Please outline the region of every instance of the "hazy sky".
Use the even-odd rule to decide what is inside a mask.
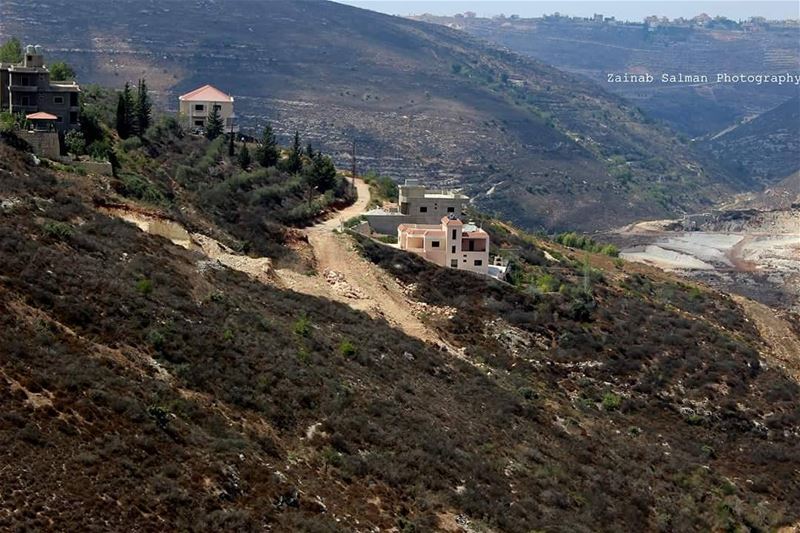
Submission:
[[[666,16],[670,18],[683,17],[689,18],[704,12],[712,16],[722,15],[735,20],[748,18],[752,16],[763,16],[769,19],[800,18],[800,3],[796,1],[735,1],[719,0],[701,1],[679,0],[668,1],[660,0],[613,1],[603,0],[566,0],[558,1],[502,0],[496,1],[482,0],[336,0],[342,3],[391,14],[404,15],[427,13],[447,15],[472,11],[481,16],[506,15],[517,14],[524,17],[535,17],[556,12],[572,16],[590,16],[595,12],[625,20],[639,21],[650,15]]]

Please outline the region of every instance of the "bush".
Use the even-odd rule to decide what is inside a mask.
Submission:
[[[153,290],[153,284],[151,280],[147,278],[143,278],[138,280],[136,284],[136,289],[140,294],[147,295],[151,294]]]
[[[339,345],[339,351],[341,355],[348,358],[352,357],[356,355],[357,351],[354,345],[348,340],[343,340]]]
[[[166,204],[167,200],[163,193],[154,185],[144,177],[134,174],[121,174],[120,181],[122,186],[120,192],[123,196],[130,197],[150,203],[160,205]]]
[[[65,146],[68,152],[77,156],[86,154],[86,142],[83,133],[77,130],[72,130],[67,132],[64,139]]]
[[[613,393],[609,392],[603,396],[602,401],[602,405],[605,410],[610,411],[615,410],[619,408],[622,402],[621,397]]]
[[[308,315],[302,314],[293,325],[293,331],[296,335],[304,337],[310,335],[311,325]]]
[[[60,240],[65,240],[71,237],[74,233],[73,227],[67,223],[55,221],[45,222],[43,226],[44,233],[53,238]]]

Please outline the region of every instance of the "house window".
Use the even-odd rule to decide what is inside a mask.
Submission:
[[[454,244],[451,248],[451,253],[456,253],[456,247]]]
[[[195,126],[200,127],[204,126],[204,121],[202,120],[195,120],[194,123]]]
[[[70,93],[70,106],[73,107],[77,107],[79,104],[78,97],[78,93]]]
[[[23,106],[28,106],[30,105],[30,101],[28,96],[22,96],[20,99],[20,105]]]
[[[54,104],[62,105],[64,102],[64,97],[62,96],[55,96],[53,100],[54,102]]]
[[[203,104],[195,104],[194,108],[195,110],[200,112],[204,111],[205,107]]]
[[[453,213],[455,212],[455,208],[453,207],[448,207],[447,209],[447,213]]]
[[[456,259],[452,259],[450,265],[452,268],[457,268],[458,266],[458,260]]]
[[[478,259],[474,260],[474,266],[482,266],[482,260]]]
[[[73,111],[74,112],[70,112],[70,124],[76,124],[78,121],[78,113]]]
[[[458,230],[454,229],[452,231],[452,238],[454,241],[457,237],[457,231]]]
[[[214,110],[220,111],[221,109],[221,105],[217,104],[214,104],[213,107]]]
[[[427,206],[421,206],[419,209],[421,213],[426,213],[427,211]]]
[[[440,241],[432,241],[431,244],[432,247],[435,248],[439,248],[440,246]]]

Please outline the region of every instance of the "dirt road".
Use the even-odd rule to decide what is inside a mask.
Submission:
[[[317,263],[317,275],[309,276],[286,269],[278,269],[277,274],[287,288],[304,293],[328,298],[345,303],[353,308],[367,313],[374,317],[381,317],[411,336],[427,342],[442,344],[438,336],[416,316],[397,282],[383,270],[361,257],[355,249],[351,237],[334,231],[340,228],[343,222],[364,212],[370,200],[369,186],[360,179],[356,183],[358,198],[354,204],[337,213],[332,217],[306,230],[307,235]]]
[[[744,309],[748,316],[755,324],[761,335],[770,347],[774,358],[773,364],[777,364],[784,368],[790,376],[800,383],[800,340],[786,321],[782,318],[772,309],[767,306],[743,297],[734,294],[730,295]]]

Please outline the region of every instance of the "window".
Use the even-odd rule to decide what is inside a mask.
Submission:
[[[214,110],[220,111],[221,109],[221,105],[217,104],[214,104],[213,107]]]
[[[456,247],[454,244],[451,248],[451,253],[456,253]]]
[[[458,260],[456,259],[452,259],[450,265],[452,268],[457,268],[458,266]]]
[[[70,106],[73,107],[77,107],[79,104],[78,97],[78,93],[70,93]]]
[[[203,104],[195,104],[194,108],[196,112],[197,111],[204,111],[205,107]]]
[[[458,230],[454,229],[452,231],[452,238],[453,240],[457,239],[457,231]]]
[[[30,105],[30,101],[28,96],[22,96],[20,99],[20,105],[23,106],[28,106]]]
[[[478,259],[474,260],[474,266],[482,266],[482,260]]]
[[[195,126],[200,127],[204,126],[204,121],[202,120],[195,120],[194,123]]]
[[[73,111],[74,112],[70,112],[70,124],[77,124],[78,120],[78,113]]]
[[[455,212],[455,208],[453,207],[447,207],[447,213],[453,213]]]
[[[421,213],[426,213],[427,211],[427,206],[421,206],[419,209]]]
[[[62,105],[64,102],[64,97],[62,96],[55,96],[53,100],[54,104],[57,104]]]
[[[435,248],[439,248],[440,246],[440,241],[432,241],[431,244],[432,247]]]

